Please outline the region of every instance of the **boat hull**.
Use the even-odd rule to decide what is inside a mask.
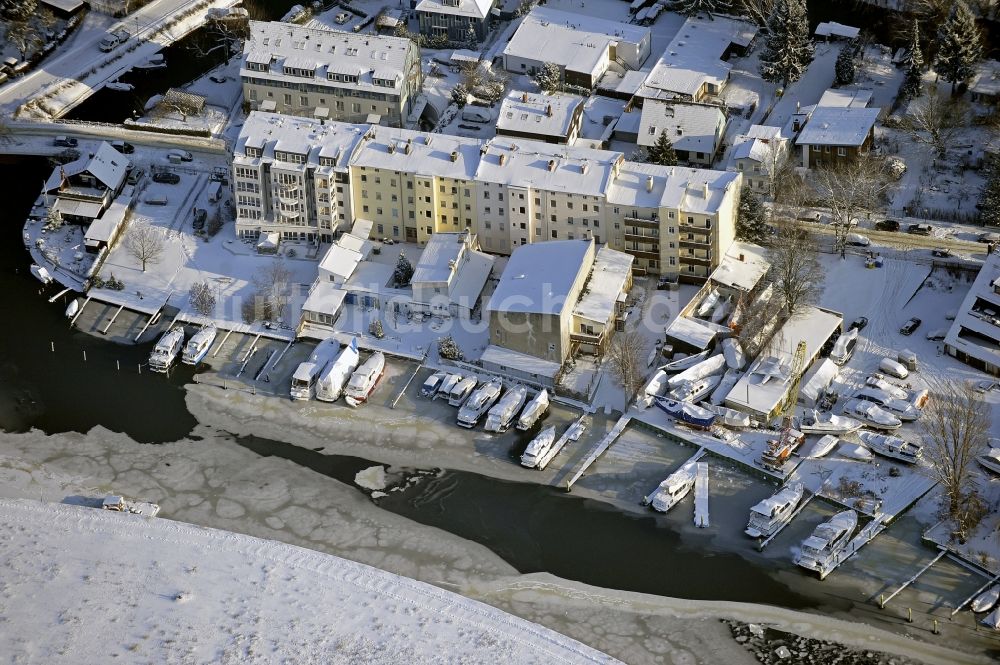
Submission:
[[[370,386],[366,388],[362,394],[345,394],[345,402],[352,407],[356,407],[367,402],[371,394],[379,384],[384,374],[384,371],[379,373]]]

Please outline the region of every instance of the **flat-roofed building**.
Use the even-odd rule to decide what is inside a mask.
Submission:
[[[501,103],[496,124],[498,135],[525,138],[551,143],[572,143],[579,134],[584,110],[584,97],[562,93],[531,93],[523,91],[511,90]]]

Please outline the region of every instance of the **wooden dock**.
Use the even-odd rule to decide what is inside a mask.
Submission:
[[[928,570],[945,555],[947,554],[947,550],[941,549],[937,556],[923,567],[886,598],[880,600],[880,607],[884,608],[889,601],[918,579],[922,574]]]
[[[697,462],[697,471],[694,490],[695,492],[695,501],[694,522],[697,527],[701,528],[705,528],[709,526],[709,515],[708,500],[709,496],[708,479],[708,466],[707,462]]]
[[[611,430],[601,440],[584,461],[582,465],[567,482],[565,490],[570,491],[572,487],[586,471],[614,442],[619,437],[631,420],[631,416],[627,416],[623,415]]]
[[[820,571],[820,580],[824,579],[838,567],[842,563],[850,558],[862,547],[872,540],[887,527],[887,521],[892,517],[884,514],[879,514],[856,535],[837,556],[829,568]]]

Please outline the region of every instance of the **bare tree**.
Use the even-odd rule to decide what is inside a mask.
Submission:
[[[190,301],[191,305],[196,312],[204,316],[211,316],[215,310],[216,304],[216,296],[211,286],[208,281],[201,281],[192,285],[189,292]]]
[[[954,139],[966,126],[967,104],[959,98],[942,99],[935,89],[931,89],[925,97],[918,103],[911,105],[904,127],[912,139],[933,149],[937,158],[946,159],[948,147],[952,145]]]
[[[764,26],[773,10],[774,0],[735,0],[733,3],[733,12],[736,14],[742,14],[749,18],[752,22],[759,26]]]
[[[645,368],[646,342],[645,338],[637,331],[623,331],[617,333],[611,341],[607,354],[607,358],[613,375],[621,384],[625,390],[626,404],[630,404],[643,385],[643,369]]]
[[[765,290],[756,299],[751,302],[741,300],[738,304],[736,315],[731,321],[738,340],[745,351],[752,357],[757,356],[771,337],[774,331],[784,319],[783,315],[784,303],[782,299],[775,296],[775,291],[772,285]]]
[[[272,320],[282,319],[286,315],[291,293],[291,273],[284,261],[280,256],[271,261],[254,276],[253,280],[256,290],[256,297],[261,309],[261,318]]]
[[[846,255],[847,238],[859,215],[868,214],[879,208],[890,185],[883,159],[868,155],[864,155],[850,161],[836,161],[822,165],[814,171],[813,183],[816,189],[819,201],[831,210],[835,235],[835,246],[843,259]]]
[[[788,317],[794,316],[802,307],[814,303],[821,292],[824,277],[815,250],[815,239],[810,233],[791,222],[784,222],[777,225],[777,232],[767,250],[767,257],[771,265],[768,276],[775,295]]]
[[[959,532],[964,532],[969,525],[969,519],[978,512],[978,498],[970,482],[970,472],[974,458],[987,445],[991,422],[990,408],[977,394],[970,383],[960,382],[947,382],[942,389],[933,395],[920,421],[926,457],[930,463],[929,473],[942,485],[948,502],[947,512],[950,517],[959,521]]]
[[[247,16],[240,13],[220,13],[207,16],[203,29],[197,33],[197,37],[189,43],[188,48],[202,58],[206,58],[215,54],[221,55],[223,63],[228,64],[233,54],[233,46],[249,37],[249,28],[250,12],[259,13],[250,5]]]
[[[162,230],[144,221],[136,221],[131,224],[125,238],[125,248],[135,259],[141,263],[141,268],[144,273],[148,264],[154,264],[158,262],[165,248],[165,238]]]

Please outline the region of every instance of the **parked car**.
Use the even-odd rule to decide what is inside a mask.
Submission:
[[[192,225],[193,229],[200,230],[204,228],[207,217],[207,210],[203,208],[195,208],[194,211]]]
[[[849,330],[857,329],[859,331],[863,329],[867,326],[869,321],[867,317],[859,317],[854,319],[850,325]]]
[[[929,331],[926,335],[926,339],[932,341],[939,341],[944,340],[947,334],[947,329],[936,329]]]
[[[1000,243],[1000,233],[992,232],[984,232],[979,235],[977,239],[979,243]]]
[[[127,177],[127,183],[131,185],[135,185],[141,180],[144,175],[144,170],[139,168],[135,168],[130,170]]]
[[[219,74],[213,74],[208,77],[213,82],[221,84],[229,80],[227,76]]]
[[[932,250],[932,254],[934,257],[947,258],[953,256],[950,250],[943,248],[937,248]]]
[[[866,236],[855,233],[849,233],[846,238],[846,244],[848,245],[866,247],[870,245],[870,239]]]
[[[153,173],[152,181],[159,183],[172,184],[178,184],[180,181],[180,176],[175,173],[163,171]]]
[[[176,157],[179,161],[188,162],[193,161],[193,155],[188,151],[183,150],[179,149],[171,149],[168,153],[168,157]]]
[[[990,380],[980,380],[974,387],[975,391],[981,393],[985,393],[993,390],[997,390],[1000,386],[996,381]]]
[[[53,140],[53,145],[58,147],[73,148],[78,147],[78,141],[75,137],[58,136]]]
[[[903,335],[910,335],[918,328],[922,321],[916,317],[912,317],[900,328],[899,332]]]
[[[134,145],[125,141],[121,140],[116,140],[111,143],[111,146],[116,150],[123,154],[130,154],[134,153],[135,149]]]
[[[899,231],[900,227],[900,223],[898,221],[890,219],[886,219],[880,221],[875,224],[875,228],[878,230],[894,232]]]
[[[911,234],[927,236],[931,235],[933,228],[930,224],[922,224],[916,223],[918,224],[910,224],[907,229],[907,232]]]
[[[337,14],[334,20],[338,25],[342,25],[350,21],[351,17],[350,13],[344,12],[340,12],[342,13]]]

